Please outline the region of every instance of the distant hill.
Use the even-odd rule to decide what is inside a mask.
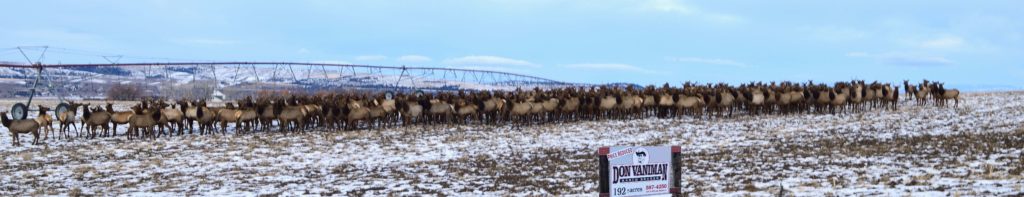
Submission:
[[[362,90],[373,91],[410,91],[420,90],[429,91],[452,90],[482,90],[486,89],[511,90],[517,88],[505,83],[497,83],[489,84],[458,80],[437,79],[414,75],[403,76],[383,74],[352,72],[333,73],[296,76],[281,69],[265,68],[250,68],[240,72],[232,68],[212,70],[191,66],[162,66],[158,67],[108,67],[50,68],[44,71],[45,77],[41,82],[41,87],[53,86],[53,91],[40,91],[41,96],[53,96],[57,92],[65,92],[63,96],[92,97],[103,98],[107,88],[115,84],[137,86],[143,89],[146,95],[172,97],[203,97],[198,95],[212,95],[216,92],[222,92],[229,97],[254,94],[264,91],[280,90],[313,92],[324,91]],[[25,68],[0,68],[0,85],[10,85],[14,88],[0,90],[0,98],[6,98],[26,96],[36,76],[36,70]],[[532,83],[529,88],[536,86],[547,88],[554,87],[559,84]]]

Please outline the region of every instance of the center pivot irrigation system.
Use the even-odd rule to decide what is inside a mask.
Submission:
[[[27,102],[13,105],[11,112],[14,119],[26,119],[33,98],[44,93],[59,99],[60,103],[54,110],[58,113],[68,110],[66,99],[72,96],[86,98],[83,94],[99,94],[114,85],[137,85],[147,87],[150,96],[183,96],[175,92],[168,92],[166,87],[172,86],[176,89],[202,90],[199,94],[222,94],[227,91],[236,96],[256,94],[261,91],[274,90],[299,90],[310,92],[339,89],[396,92],[407,92],[499,89],[510,90],[518,88],[529,89],[536,87],[551,88],[587,85],[565,82],[539,77],[507,72],[471,69],[434,67],[360,65],[336,63],[223,61],[169,61],[165,58],[133,57],[45,46],[8,48],[8,52],[17,51],[28,63],[0,61],[0,69],[16,70],[21,75],[0,77],[27,81],[24,88],[29,88]],[[103,60],[108,63],[61,63],[51,64],[43,63],[44,57],[55,59],[53,54],[64,55],[56,58],[82,60],[71,56],[86,56],[85,60]],[[157,59],[169,62],[149,62],[119,63],[123,59]],[[25,51],[39,51],[39,57],[33,61]],[[0,55],[7,52],[0,51]]]

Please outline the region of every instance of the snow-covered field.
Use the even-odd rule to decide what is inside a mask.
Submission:
[[[683,192],[697,195],[774,195],[780,192],[800,196],[845,195],[871,195],[892,196],[913,195],[988,196],[1020,194],[1024,187],[1024,92],[967,93],[959,109],[916,106],[909,102],[903,103],[899,111],[871,111],[855,114],[835,115],[744,116],[716,119],[652,119],[553,124],[520,128],[482,126],[434,127],[408,127],[383,130],[341,132],[310,131],[285,135],[276,132],[225,136],[177,136],[148,141],[127,141],[123,138],[79,139],[69,142],[50,139],[43,145],[29,146],[31,138],[23,135],[21,147],[12,147],[9,134],[4,129],[0,138],[0,196],[79,194],[102,195],[140,194],[173,195],[254,195],[262,194],[303,195],[571,195],[594,196],[597,191],[597,147],[615,145],[681,145],[684,153]]]

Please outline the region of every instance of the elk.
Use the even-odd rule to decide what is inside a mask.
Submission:
[[[373,128],[373,126],[380,126],[383,120],[387,114],[386,113],[383,106],[381,104],[377,99],[373,99],[369,102],[370,106],[364,106],[367,107],[369,111],[369,115],[367,119],[368,123],[367,124],[369,128]]]
[[[184,135],[184,126],[185,116],[183,111],[185,107],[185,105],[178,104],[176,109],[175,105],[171,105],[170,108],[165,108],[161,107],[160,112],[163,114],[161,120],[167,124],[172,128],[171,132],[173,135],[175,128],[178,132],[178,135]]]
[[[199,100],[196,104],[195,109],[196,121],[199,126],[199,134],[202,135],[208,133],[212,134],[214,131],[214,127],[216,120],[217,116],[215,110],[208,107],[207,106],[205,101]]]
[[[908,100],[912,98],[913,95],[912,94],[911,89],[913,89],[913,85],[910,84],[908,79],[903,81],[904,87],[905,92],[906,90],[906,96]]]
[[[247,132],[252,130],[254,122],[258,116],[255,109],[254,109],[250,102],[245,104],[240,103],[241,108],[236,108],[230,103],[228,103],[227,107],[217,112],[217,116],[221,127],[222,134],[226,134],[228,132],[226,130],[228,123],[235,123],[236,130]],[[236,132],[236,134],[240,134],[243,132]]]
[[[670,86],[666,83],[659,94],[657,103],[658,107],[658,117],[664,118],[671,114],[677,98],[678,98],[678,94],[673,94],[668,90]]]
[[[561,108],[559,109],[562,113],[564,119],[578,119],[578,116],[573,116],[577,111],[579,108],[580,103],[580,99],[578,97],[567,95],[563,95],[565,96],[561,99],[559,100],[563,103],[561,103]]]
[[[0,123],[5,127],[9,129],[7,130],[11,133],[14,146],[20,145],[19,135],[23,133],[31,133],[34,137],[31,145],[36,145],[39,141],[39,134],[38,130],[40,127],[39,122],[32,120],[24,119],[26,120],[15,120],[9,119],[6,112],[0,112]]]
[[[891,102],[892,110],[898,110],[898,105],[900,94],[900,87],[898,86],[896,86],[892,88],[894,89],[892,95],[890,102]]]
[[[550,122],[554,121],[556,117],[556,113],[558,113],[558,108],[559,104],[561,101],[559,99],[555,98],[547,98],[543,100],[542,99],[540,105],[542,109],[543,112],[547,114],[547,116],[545,121]]]
[[[126,125],[128,124],[130,119],[135,113],[132,111],[125,111],[119,112],[114,110],[111,103],[107,103],[106,106],[106,111],[107,111],[111,114],[111,118],[110,120],[112,124],[113,122],[113,136],[116,136],[116,131],[118,126],[121,125]]]
[[[943,84],[939,83],[937,88],[936,89],[936,96],[939,100],[940,102],[939,106],[946,106],[946,102],[950,99],[954,99],[954,108],[958,107],[960,91],[956,89],[948,89],[944,88]]]
[[[60,139],[60,136],[63,135],[70,140],[70,127],[75,127],[76,130],[78,130],[77,126],[74,124],[76,121],[76,117],[77,109],[82,105],[74,102],[69,102],[69,105],[67,111],[61,112],[57,115],[57,119],[59,123],[59,132],[58,139]]]
[[[927,97],[930,93],[930,89],[926,86],[924,85],[920,85],[922,86],[918,86],[918,88],[914,90],[914,97],[919,105],[927,104],[928,100]]]
[[[500,111],[504,111],[506,106],[506,100],[498,97],[491,97],[489,92],[484,96],[489,98],[484,100],[482,104],[482,113],[489,123],[496,123],[496,121],[500,119],[498,116]]]
[[[446,124],[452,124],[452,116],[455,110],[453,105],[449,104],[447,101],[440,99],[429,99],[429,113],[431,117],[434,121],[442,122]]]
[[[94,109],[89,109],[89,104],[84,104],[82,124],[83,128],[88,127],[88,132],[89,138],[95,138],[97,133],[96,129],[102,128],[104,133],[107,133],[110,128],[109,122],[110,124],[111,115],[109,112],[105,111],[98,107]]]
[[[736,93],[725,88],[720,88],[714,93],[718,93],[717,97],[718,99],[714,106],[715,110],[720,114],[717,115],[721,115],[728,112],[727,117],[732,117],[733,109],[733,105],[736,99]]]
[[[145,102],[144,102],[140,107],[139,105],[132,107],[134,115],[129,119],[129,126],[128,131],[130,132],[126,134],[129,140],[134,136],[136,136],[144,138],[149,137],[155,139],[156,135],[154,132],[159,120],[161,119],[162,113],[159,112],[159,108],[155,108],[149,109]]]
[[[368,119],[370,115],[370,110],[366,105],[365,107],[361,100],[357,99],[349,98],[345,104],[345,107],[342,114],[346,114],[346,130],[352,130],[358,128],[360,122],[366,123],[369,127]]]
[[[609,94],[607,93],[609,92],[603,92],[604,96],[600,100],[598,109],[600,110],[600,116],[598,116],[602,118],[607,118],[616,114],[615,111],[616,107],[621,99],[618,99],[622,97],[616,97],[615,95]]]
[[[419,120],[423,113],[423,106],[418,103],[418,102],[414,100],[410,100],[405,96],[398,96],[400,97],[398,105],[400,115],[403,119],[403,125],[409,125]]]
[[[852,86],[854,86],[848,90],[850,94],[849,100],[849,104],[853,107],[850,108],[854,111],[858,111],[861,110],[861,105],[864,100],[864,87],[862,84],[858,84],[854,82]]]
[[[197,120],[199,117],[197,113],[198,107],[192,102],[183,99],[176,102],[184,110],[183,112],[184,116],[183,121],[183,126],[187,126],[188,131],[189,129],[189,134],[193,134],[193,122]]]
[[[286,106],[285,100],[278,100],[273,103],[273,111],[274,115],[278,118],[280,131],[281,133],[286,134],[286,129],[287,131],[289,127],[293,122],[295,125],[295,130],[291,130],[294,132],[305,127],[305,117],[303,112],[302,107],[290,106]]]
[[[474,102],[467,99],[457,99],[452,107],[455,107],[455,114],[457,123],[465,124],[469,123],[470,119],[475,119],[473,118],[479,110],[479,106]]]
[[[686,115],[690,115],[698,118],[702,116],[700,108],[701,109],[705,107],[705,100],[701,95],[695,94],[689,93],[691,94],[682,94],[676,95],[677,101],[674,102],[676,108],[677,116]]]
[[[270,101],[262,99],[256,103],[256,113],[258,114],[258,118],[259,126],[263,129],[270,129],[273,123],[273,120],[277,119],[276,115],[274,114],[273,107],[270,103]]]
[[[383,119],[384,127],[388,127],[390,123],[394,123],[395,119],[397,116],[397,102],[395,99],[391,98],[384,98],[380,101],[379,106],[383,109],[384,115]]]
[[[749,100],[746,102],[748,110],[752,112],[752,114],[758,114],[765,103],[766,97],[765,92],[758,88],[751,88],[743,92],[742,96],[743,94]]]
[[[44,141],[48,139],[49,136],[52,131],[52,127],[53,117],[46,113],[50,109],[41,105],[39,105],[39,113],[36,119],[35,120],[40,126],[43,129],[44,133],[43,132]]]
[[[527,117],[530,113],[533,107],[533,103],[528,101],[522,96],[518,98],[512,103],[512,107],[510,111],[510,116],[516,119],[512,122],[518,122],[524,124],[529,124],[528,117]]]
[[[837,110],[841,113],[845,110],[845,106],[847,105],[847,101],[849,97],[849,89],[843,84],[837,84],[833,90],[830,94],[831,102],[829,103],[830,107],[830,113],[834,115]]]

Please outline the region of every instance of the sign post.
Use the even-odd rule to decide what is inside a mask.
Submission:
[[[679,178],[681,174],[680,163],[681,148],[677,146],[639,146],[635,147],[625,146],[617,146],[613,147],[601,147],[598,151],[600,174],[599,192],[601,197],[632,196],[671,196],[680,194],[680,183]]]

